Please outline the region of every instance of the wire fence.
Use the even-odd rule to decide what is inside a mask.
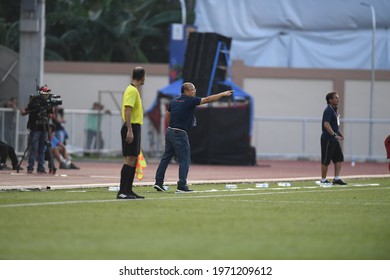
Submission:
[[[320,158],[320,148],[321,118],[303,117],[282,117],[256,116],[253,120],[253,126],[251,138],[252,145],[256,148],[257,158],[270,158],[311,159],[316,160]],[[107,113],[94,110],[84,110],[66,109],[65,114],[65,128],[68,134],[66,144],[70,153],[82,155],[90,154],[121,155],[120,129],[122,125],[122,119],[119,111],[114,111]],[[356,161],[377,160],[386,160],[386,154],[383,141],[390,132],[390,119],[385,119],[343,118],[340,123],[345,139],[342,144],[346,160]],[[13,146],[18,154],[23,154],[27,146],[28,131],[26,125],[28,117],[19,115],[18,111],[7,108],[0,108],[0,139]],[[142,145],[144,153],[159,157],[163,151],[165,136],[155,130],[148,118],[145,118],[142,130]],[[369,131],[373,132],[370,142]]]

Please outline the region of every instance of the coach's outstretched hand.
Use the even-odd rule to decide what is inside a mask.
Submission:
[[[225,96],[231,96],[234,90],[229,90],[224,92],[225,94]]]

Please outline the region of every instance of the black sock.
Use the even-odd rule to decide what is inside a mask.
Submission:
[[[128,177],[127,176],[126,188],[126,192],[127,194],[131,192],[132,192],[133,183],[134,179],[135,173],[136,168],[134,167],[129,166]]]
[[[122,167],[121,171],[120,186],[119,192],[125,194],[127,191],[127,184],[129,175],[131,172],[131,167],[128,165],[124,164]]]

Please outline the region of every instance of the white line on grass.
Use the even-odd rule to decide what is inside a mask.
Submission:
[[[297,204],[318,204],[325,205],[323,204],[332,205],[343,205],[341,204],[348,205],[360,205],[364,206],[364,205],[368,206],[381,205],[390,205],[390,201],[389,203],[381,202],[356,202],[350,201],[346,202],[342,202],[316,201],[307,201],[287,200],[289,201],[283,200],[260,200],[254,199],[256,200],[225,200],[228,202],[239,202],[266,203],[276,203]]]
[[[316,192],[320,189],[328,192],[333,191],[351,191],[355,189],[347,188],[325,188],[327,189],[319,188],[316,190],[298,190],[298,188],[282,188],[286,191],[277,191],[249,193],[239,193],[235,192],[220,194],[201,195],[181,194],[177,194],[174,196],[169,196],[154,198],[147,198],[147,200],[161,200],[184,199],[190,200],[194,199],[211,198],[232,197],[255,196],[262,195],[285,194],[309,193]],[[134,201],[138,202],[143,201],[138,199],[134,200],[125,200],[110,199],[106,200],[84,200],[68,201],[46,202],[27,203],[13,204],[6,204],[0,205],[0,208],[7,208],[24,207],[39,206],[62,205],[72,204],[93,203],[123,202]],[[390,187],[382,187],[378,188],[360,188],[360,190],[380,190],[389,189]],[[310,204],[310,201],[306,202]]]

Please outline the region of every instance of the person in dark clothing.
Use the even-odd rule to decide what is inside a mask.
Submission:
[[[387,159],[390,159],[390,133],[385,139],[384,143],[386,151],[387,157]],[[388,165],[389,173],[390,171],[390,161]]]
[[[12,170],[17,170],[18,165],[18,161],[14,148],[6,143],[2,141],[0,141],[0,170],[7,170],[11,169],[11,168],[7,166],[6,162],[8,156],[11,161],[12,165]],[[22,170],[21,166],[18,170]]]
[[[321,146],[321,183],[326,184],[332,183],[326,179],[329,164],[332,160],[334,164],[334,178],[332,184],[345,185],[347,184],[339,177],[341,169],[341,163],[344,161],[344,157],[339,140],[340,141],[344,140],[344,136],[339,129],[340,124],[339,113],[338,115],[337,110],[339,103],[339,96],[338,92],[334,91],[327,94],[326,97],[327,104],[328,104],[323,113],[322,123]]]
[[[181,88],[181,96],[172,100],[166,113],[166,118],[169,124],[165,138],[165,150],[155,175],[155,183],[154,188],[158,191],[166,191],[168,188],[164,184],[165,172],[173,156],[176,155],[179,163],[179,180],[177,183],[177,192],[191,192],[187,185],[187,178],[189,170],[190,160],[190,146],[187,132],[191,126],[196,124],[194,113],[196,106],[217,101],[223,97],[230,96],[233,91],[229,90],[202,98],[196,96],[196,88],[191,82],[185,82]]]
[[[27,172],[31,174],[34,169],[35,161],[38,160],[38,164],[37,171],[38,174],[46,174],[45,165],[45,156],[46,142],[48,138],[48,121],[54,117],[53,108],[47,109],[43,109],[37,108],[35,103],[31,97],[29,103],[25,109],[21,110],[21,115],[25,115],[29,114],[27,126],[30,132],[29,133],[28,145],[30,149],[30,153],[29,154]],[[50,89],[44,86],[39,89],[39,98],[46,99],[50,93]]]
[[[53,108],[55,113],[54,114],[55,117],[52,119],[52,123],[55,125],[55,129],[54,134],[57,139],[64,145],[66,145],[66,142],[68,138],[68,134],[64,126],[65,122],[66,122],[64,116],[64,108],[57,106]]]
[[[8,108],[13,110],[10,112],[4,112],[4,131],[6,132],[3,141],[10,145],[15,145],[15,141],[16,123],[16,117],[18,110],[17,100],[15,97],[11,97],[4,105],[4,108]]]

